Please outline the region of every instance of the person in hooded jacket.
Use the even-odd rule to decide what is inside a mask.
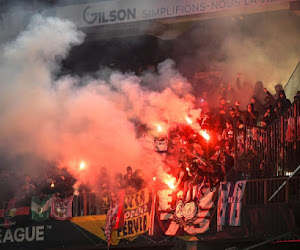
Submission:
[[[278,93],[279,96],[278,97],[275,103],[277,107],[278,102],[281,102],[282,104],[283,111],[284,110],[286,110],[291,104],[290,100],[286,98],[286,96],[284,90],[280,90]]]

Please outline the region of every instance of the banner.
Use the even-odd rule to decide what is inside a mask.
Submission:
[[[0,228],[2,227],[7,228],[21,224],[25,221],[28,221],[28,217],[30,209],[29,206],[24,206],[21,201],[14,199],[13,199],[8,202],[4,203],[3,202],[3,207],[0,211]]]
[[[147,188],[131,195],[126,195],[124,201],[124,226],[117,230],[117,238],[119,239],[138,236],[143,233],[147,232],[149,225],[149,215],[151,203],[149,199],[149,192]]]
[[[222,231],[225,225],[236,226],[241,226],[241,218],[242,200],[246,184],[246,180],[242,181],[238,181],[234,184],[230,182],[221,182],[219,190],[219,197],[217,215],[217,231]]]
[[[181,198],[177,198],[176,209],[173,211],[169,209],[171,200],[170,199],[172,190],[162,190],[158,192],[159,202],[158,210],[160,217],[161,222],[164,227],[163,229],[166,235],[171,235],[182,236],[187,234],[192,235],[200,234],[206,232],[209,228],[211,217],[211,210],[214,206],[214,196],[216,192],[216,188],[210,189],[202,185],[195,186],[196,194],[193,200],[189,202],[184,202]],[[188,198],[190,194],[188,192],[187,196]]]
[[[72,206],[73,196],[72,196],[65,198],[60,198],[54,195],[53,196],[51,200],[51,217],[58,220],[66,220],[72,217]]]
[[[52,195],[47,195],[41,199],[40,197],[32,197],[31,204],[31,216],[32,220],[39,221],[41,222],[46,220],[48,219],[50,215],[51,199]]]
[[[113,230],[118,229],[124,225],[124,202],[125,190],[122,190],[122,191],[118,193],[118,198],[114,199],[114,202],[111,203],[106,217],[105,230],[106,240],[110,246],[111,241],[111,235]]]

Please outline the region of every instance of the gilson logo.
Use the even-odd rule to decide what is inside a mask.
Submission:
[[[5,230],[7,231],[2,231],[0,228],[0,243],[6,243],[11,242],[11,243],[15,242],[19,242],[28,241],[28,242],[35,241],[43,241],[44,239],[44,226],[32,226],[34,227],[17,228],[13,231],[10,229]]]

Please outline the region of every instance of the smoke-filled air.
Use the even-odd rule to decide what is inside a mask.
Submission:
[[[11,158],[23,157],[17,172],[21,175],[30,175],[34,176],[48,170],[50,162],[54,167],[66,168],[81,183],[89,183],[93,190],[97,190],[99,174],[104,167],[113,175],[118,172],[123,172],[129,165],[136,169],[141,169],[145,175],[152,178],[154,174],[163,169],[162,157],[154,150],[153,138],[158,138],[173,121],[179,122],[184,120],[188,113],[193,119],[193,114],[197,117],[201,110],[194,110],[194,97],[190,94],[191,86],[187,81],[176,69],[175,63],[171,60],[167,60],[159,64],[157,73],[147,73],[141,78],[132,73],[124,74],[107,70],[107,72],[99,72],[98,76],[110,74],[104,79],[89,76],[83,78],[68,76],[57,78],[55,73],[59,71],[61,61],[67,56],[72,46],[83,43],[85,35],[81,32],[69,21],[35,16],[26,29],[13,41],[2,45],[0,55],[0,73],[1,77],[0,92],[0,114],[1,118],[0,135],[0,146],[1,154]],[[145,126],[147,133],[138,134],[140,126]],[[152,83],[156,90],[151,92],[146,86]]]

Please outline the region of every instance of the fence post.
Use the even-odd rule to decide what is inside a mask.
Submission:
[[[267,184],[267,180],[264,180],[264,205],[266,205],[268,201],[268,193]]]
[[[237,139],[238,129],[235,128],[234,131],[234,170],[237,171],[237,159],[238,155],[237,148]]]
[[[289,197],[289,182],[287,182],[285,186],[285,203],[288,203]]]

